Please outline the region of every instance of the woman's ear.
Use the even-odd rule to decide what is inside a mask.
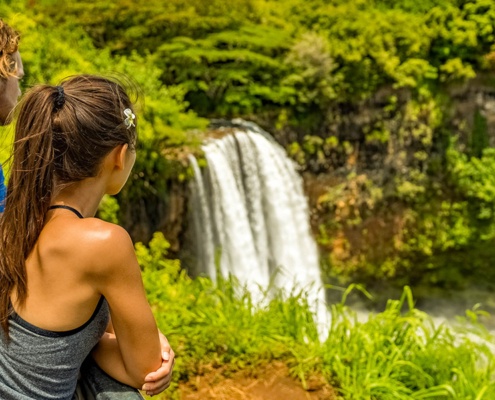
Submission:
[[[120,170],[122,170],[125,168],[127,149],[128,151],[128,144],[123,144],[118,146],[114,149],[115,153],[115,157],[114,159],[115,163],[115,167]]]

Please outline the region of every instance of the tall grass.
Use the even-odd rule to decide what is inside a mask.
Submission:
[[[240,369],[251,369],[255,373],[260,366],[275,359],[286,362],[294,376],[299,378],[304,387],[309,375],[319,374],[335,387],[338,393],[345,399],[466,399],[478,400],[495,398],[495,357],[486,341],[493,339],[477,320],[476,312],[469,312],[469,322],[461,327],[437,326],[428,315],[415,308],[411,291],[406,287],[400,299],[389,301],[384,311],[376,314],[370,314],[366,321],[359,321],[356,313],[342,302],[330,306],[332,320],[327,341],[320,342],[315,322],[304,292],[295,293],[287,299],[277,295],[261,307],[254,305],[249,293],[242,290],[233,277],[215,283],[204,277],[192,279],[180,268],[179,262],[163,260],[163,239],[157,236],[148,249],[138,245],[138,256],[144,268],[143,275],[149,298],[161,330],[167,335],[177,354],[173,386],[162,398],[179,399],[179,393],[174,389],[179,381],[184,381],[219,366],[226,375]]]
[[[454,328],[442,324],[436,326],[430,316],[414,307],[411,290],[406,287],[400,300],[389,300],[384,311],[375,315],[370,315],[368,320],[362,323],[358,322],[355,313],[342,304],[332,305],[332,325],[328,339],[322,346],[324,375],[333,377],[345,398],[354,399],[491,399],[495,398],[495,356],[490,350],[489,342],[490,336],[475,320],[471,325]]]

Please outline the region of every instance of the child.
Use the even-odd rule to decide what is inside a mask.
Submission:
[[[81,75],[66,80],[60,86],[40,85],[31,89],[21,101],[15,133],[14,152],[5,210],[0,224],[0,399],[72,399],[76,390],[78,374],[83,362],[90,352],[95,363],[112,378],[129,386],[147,389],[144,379],[162,366],[160,335],[145,296],[139,267],[129,235],[119,226],[94,218],[103,194],[117,194],[127,180],[136,158],[136,121],[130,100],[120,84],[99,76]]]

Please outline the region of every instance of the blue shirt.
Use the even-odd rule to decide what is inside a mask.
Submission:
[[[4,211],[5,202],[6,194],[6,186],[5,186],[3,170],[0,164],[0,213]]]

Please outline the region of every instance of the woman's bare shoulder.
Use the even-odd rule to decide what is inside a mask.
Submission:
[[[98,264],[104,263],[107,267],[116,267],[125,264],[125,260],[129,258],[135,259],[134,246],[131,238],[127,231],[121,226],[95,218],[87,218],[81,221],[85,225],[82,234],[82,240],[87,251],[92,253],[95,260]]]
[[[54,226],[46,233],[51,243],[58,243],[57,247],[70,258],[77,260],[77,264],[88,271],[100,275],[115,273],[129,265],[137,262],[131,237],[125,229],[118,225],[101,220],[97,218],[86,218],[74,222],[70,227]]]
[[[112,223],[96,218],[86,218],[78,221],[80,224],[80,239],[84,241],[85,244],[96,248],[100,247],[111,246],[132,245],[132,241],[127,231],[122,227],[116,224]]]

